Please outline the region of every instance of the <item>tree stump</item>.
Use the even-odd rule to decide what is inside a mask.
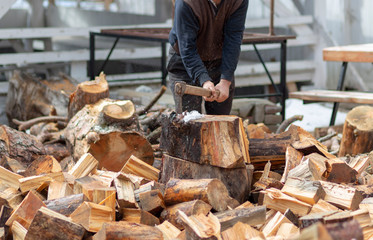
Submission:
[[[176,119],[180,116],[175,117],[172,113],[169,117],[165,115],[162,120],[163,128],[160,141],[160,147],[166,151],[169,155],[197,163],[210,165],[225,168],[232,168],[243,167],[245,162],[249,162],[248,143],[241,118],[234,116],[205,115],[198,119],[185,122],[184,120]]]
[[[369,152],[373,150],[373,107],[367,106],[358,106],[353,109],[347,114],[343,129],[343,134],[340,146],[339,156],[344,156],[348,154],[352,155],[356,155],[361,153],[365,153]]]

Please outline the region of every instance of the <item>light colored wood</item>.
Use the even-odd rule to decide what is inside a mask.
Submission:
[[[287,177],[302,178],[306,180],[313,181],[321,180],[325,179],[323,175],[326,170],[325,162],[321,159],[317,158],[314,158],[304,157],[300,163],[300,164],[290,170]],[[322,157],[321,155],[317,154],[318,156]]]
[[[69,183],[65,181],[52,181],[49,185],[48,189],[48,193],[47,200],[51,200],[60,198],[68,196],[73,194],[73,190]]]
[[[369,155],[364,154],[353,157],[350,158],[348,164],[350,167],[357,171],[358,175],[356,176],[358,177],[362,174],[373,160],[373,154],[372,152],[368,154]]]
[[[282,238],[284,239],[295,239],[300,236],[299,235],[300,233],[299,228],[292,223],[285,223],[281,224],[276,234],[276,236],[284,237]]]
[[[87,196],[89,200],[93,202],[98,204],[99,203],[103,200],[105,199],[112,194],[116,192],[116,189],[113,187],[108,187],[106,186],[101,182],[91,177],[87,176],[79,179],[76,179],[74,185],[73,189],[75,194],[83,193]]]
[[[114,214],[116,210],[116,194],[115,192],[113,193],[100,202],[99,205],[110,207],[112,210]],[[112,220],[115,221],[115,214],[112,215]]]
[[[254,228],[247,224],[245,224],[241,222],[237,222],[234,226],[226,230],[221,232],[222,238],[224,240],[233,240],[252,239],[257,239],[255,240],[265,239],[264,235],[260,232]]]
[[[319,213],[331,211],[341,211],[340,209],[333,205],[329,203],[322,199],[319,199],[319,200],[316,204],[312,206],[312,208],[310,212],[310,214],[315,213]]]
[[[2,166],[11,171],[14,173],[19,174],[24,174],[26,167],[21,163],[19,161],[4,155],[2,159],[0,160],[1,166]]]
[[[12,187],[9,188],[1,189],[0,194],[0,203],[3,203],[14,209],[22,202],[23,198],[21,192],[14,188],[10,188]]]
[[[307,214],[311,209],[311,205],[294,198],[283,193],[279,190],[274,188],[271,188],[260,192],[264,194],[263,205],[264,205],[268,206],[266,207],[272,209],[282,212],[280,213],[285,213],[286,210],[289,209],[295,214],[299,216],[303,216]]]
[[[164,240],[172,240],[176,238],[181,232],[179,229],[166,220],[161,224],[156,226],[163,234],[163,236]]]
[[[14,221],[14,222],[11,227],[11,229],[13,236],[13,240],[24,240],[26,236],[27,232],[27,229],[22,226],[18,221]]]
[[[122,212],[123,216],[122,220],[124,221],[141,224],[152,226],[159,225],[160,223],[159,219],[150,213],[145,211],[141,209],[129,208],[124,208],[119,210]]]
[[[320,183],[316,181],[309,181],[299,178],[297,178],[289,177],[285,183],[284,187],[280,190],[284,193],[288,195],[296,198],[306,203],[313,205],[320,199],[324,198],[325,194],[325,192],[322,187]]]
[[[88,175],[96,170],[98,165],[98,161],[89,153],[86,153],[80,157],[78,161],[74,166],[68,173],[76,178],[80,178]]]
[[[235,209],[247,208],[254,207],[254,204],[249,201],[247,201],[237,207]]]
[[[23,225],[27,230],[31,223],[31,222],[35,215],[38,210],[42,207],[46,207],[46,206],[43,202],[36,194],[31,191],[30,191],[24,199],[12,213],[10,217],[6,222],[7,227],[12,225],[14,221],[17,221]]]
[[[369,211],[371,219],[373,220],[373,198],[367,198],[363,199],[361,203],[359,205],[359,209],[365,209]]]
[[[156,189],[157,190],[153,190],[145,192],[139,194],[140,207],[145,211],[149,212],[157,217],[165,207],[166,208],[164,201],[163,196],[160,190]]]
[[[335,213],[340,213],[337,211],[324,211],[326,212],[321,212],[309,214],[301,217],[300,219],[299,217],[299,225],[301,229],[307,228],[316,223],[316,222],[320,222],[324,223],[325,218],[337,214]],[[349,216],[348,216],[351,220],[353,218]],[[343,212],[341,213],[345,214],[345,212]],[[344,217],[347,215],[343,216]],[[336,219],[335,217],[334,219]]]
[[[372,224],[372,221],[370,217],[369,211],[366,209],[358,209],[358,210],[351,212],[350,215],[356,220],[357,220],[362,228],[369,226]]]
[[[266,238],[267,237],[275,236],[278,230],[283,223],[291,223],[284,215],[279,212],[277,212],[268,222],[264,227],[263,226],[262,232]]]
[[[25,238],[25,240],[38,240],[42,239],[49,240],[63,240],[65,239],[78,240],[82,239],[85,233],[85,229],[80,225],[72,222],[70,218],[44,207],[41,207],[37,212],[33,220],[32,221]]]
[[[106,123],[109,124],[113,124],[130,125],[133,123],[136,118],[135,112],[135,108],[134,104],[130,101],[122,101],[121,104],[116,103],[107,105],[103,108],[103,119],[104,117]]]
[[[48,155],[44,156],[40,156],[28,166],[23,175],[27,177],[32,176],[46,174],[53,173],[62,172],[61,166],[57,160],[52,156]]]
[[[373,104],[373,93],[358,92],[346,91],[324,90],[309,90],[307,91],[301,91],[293,92],[289,93],[289,98],[293,98],[305,100],[309,101],[332,102],[350,103],[365,104]]]
[[[323,49],[323,60],[326,61],[352,62],[367,62],[372,63],[373,61],[373,44],[360,44],[356,45],[348,45],[342,46],[328,47]]]
[[[8,170],[1,166],[0,167],[0,181],[8,186],[13,188],[18,189],[20,186],[19,180],[23,178],[24,177],[20,175]]]
[[[62,172],[58,172],[54,173],[51,173],[43,175],[36,176],[26,177],[19,179],[21,193],[25,193],[33,189],[37,189],[40,187],[47,186],[53,181],[64,181],[64,176]]]
[[[354,210],[358,209],[360,203],[363,199],[363,197],[361,193],[354,188],[349,186],[333,183],[324,181],[320,181],[321,184],[326,194],[324,200],[340,208],[348,210]]]
[[[83,202],[70,216],[72,220],[72,221],[83,226],[87,231],[94,232],[98,232],[101,228],[104,223],[112,221],[114,213],[111,207],[104,206],[90,202]]]
[[[227,188],[225,186],[220,180],[214,179],[171,179],[167,182],[164,198],[164,200],[167,206],[173,205],[179,203],[190,201],[198,199],[203,201],[211,205],[215,210],[220,211],[227,210],[230,199]]]
[[[163,196],[164,194],[165,188],[165,184],[159,183],[155,181],[151,181],[147,183],[142,185],[137,189],[134,191],[136,202],[140,201],[139,198],[139,194],[142,193],[154,190],[160,190]]]
[[[133,155],[132,154],[123,167],[120,171],[124,173],[132,174],[149,179],[154,181],[158,181],[160,170],[159,170],[143,161],[137,157]]]
[[[93,172],[95,173],[90,174],[90,176],[97,180],[102,182],[105,186],[109,187],[112,186],[114,179],[118,176],[118,172],[109,171],[103,170],[97,170]]]
[[[210,213],[206,216],[201,214],[197,215],[193,215],[188,217],[186,214],[179,210],[178,209],[178,214],[186,229],[187,238],[190,238],[196,236],[201,239],[207,239],[211,237],[214,237],[219,238],[220,236],[220,224],[218,219],[211,213]]]
[[[121,208],[134,208],[138,206],[138,205],[135,199],[134,190],[135,186],[134,185],[131,181],[124,179],[123,179],[118,176],[118,177],[114,179],[114,185],[116,189],[118,203]]]
[[[318,223],[312,225],[309,227],[302,230],[300,235],[299,238],[300,239],[319,240],[319,239],[328,240],[333,240],[333,238],[332,238],[323,224],[319,222],[316,222]]]
[[[285,167],[284,171],[282,175],[281,182],[285,183],[286,179],[287,179],[289,171],[294,168],[301,163],[301,161],[304,155],[303,154],[292,147],[290,146],[289,145],[286,149],[285,160]]]

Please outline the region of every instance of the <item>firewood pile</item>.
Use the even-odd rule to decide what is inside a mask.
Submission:
[[[373,179],[371,164],[373,156],[370,152],[368,118],[361,122],[355,119],[371,109],[354,109],[347,117],[341,143],[333,129],[329,129],[326,137],[317,139],[310,133],[292,124],[285,132],[273,133],[263,124],[250,124],[236,116],[195,115],[192,119],[187,115],[178,115],[165,109],[150,111],[151,105],[137,111],[131,101],[110,99],[105,75],[101,74],[96,80],[79,84],[69,98],[65,117],[48,116],[14,122],[18,129],[4,125],[0,126],[0,207],[0,239],[224,239],[373,239],[373,193],[372,189]],[[339,147],[340,142],[343,155],[335,156]],[[354,148],[355,141],[360,145]]]

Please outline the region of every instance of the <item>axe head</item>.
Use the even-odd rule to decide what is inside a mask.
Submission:
[[[176,113],[181,114],[182,112],[182,96],[184,95],[186,87],[186,83],[182,81],[176,81],[174,87],[175,98],[174,96],[175,104],[175,109]]]

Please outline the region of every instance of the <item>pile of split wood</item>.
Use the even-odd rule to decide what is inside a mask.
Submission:
[[[356,121],[356,109],[346,121],[341,147],[344,155],[337,157],[329,152],[326,146],[300,127],[292,125],[284,133],[272,134],[263,124],[249,125],[236,116],[212,116],[201,115],[189,120],[188,116],[167,112],[163,110],[147,113],[150,106],[138,112],[131,101],[108,99],[108,84],[103,74],[94,81],[81,83],[70,96],[65,118],[55,116],[39,118],[23,122],[17,120],[18,130],[4,125],[0,126],[0,239],[220,239],[369,239],[373,237],[373,199],[371,165],[373,154],[362,154],[369,149],[367,124]],[[157,130],[152,139],[159,139],[161,145],[151,145],[148,135]],[[355,142],[359,144],[358,148],[353,146]]]

